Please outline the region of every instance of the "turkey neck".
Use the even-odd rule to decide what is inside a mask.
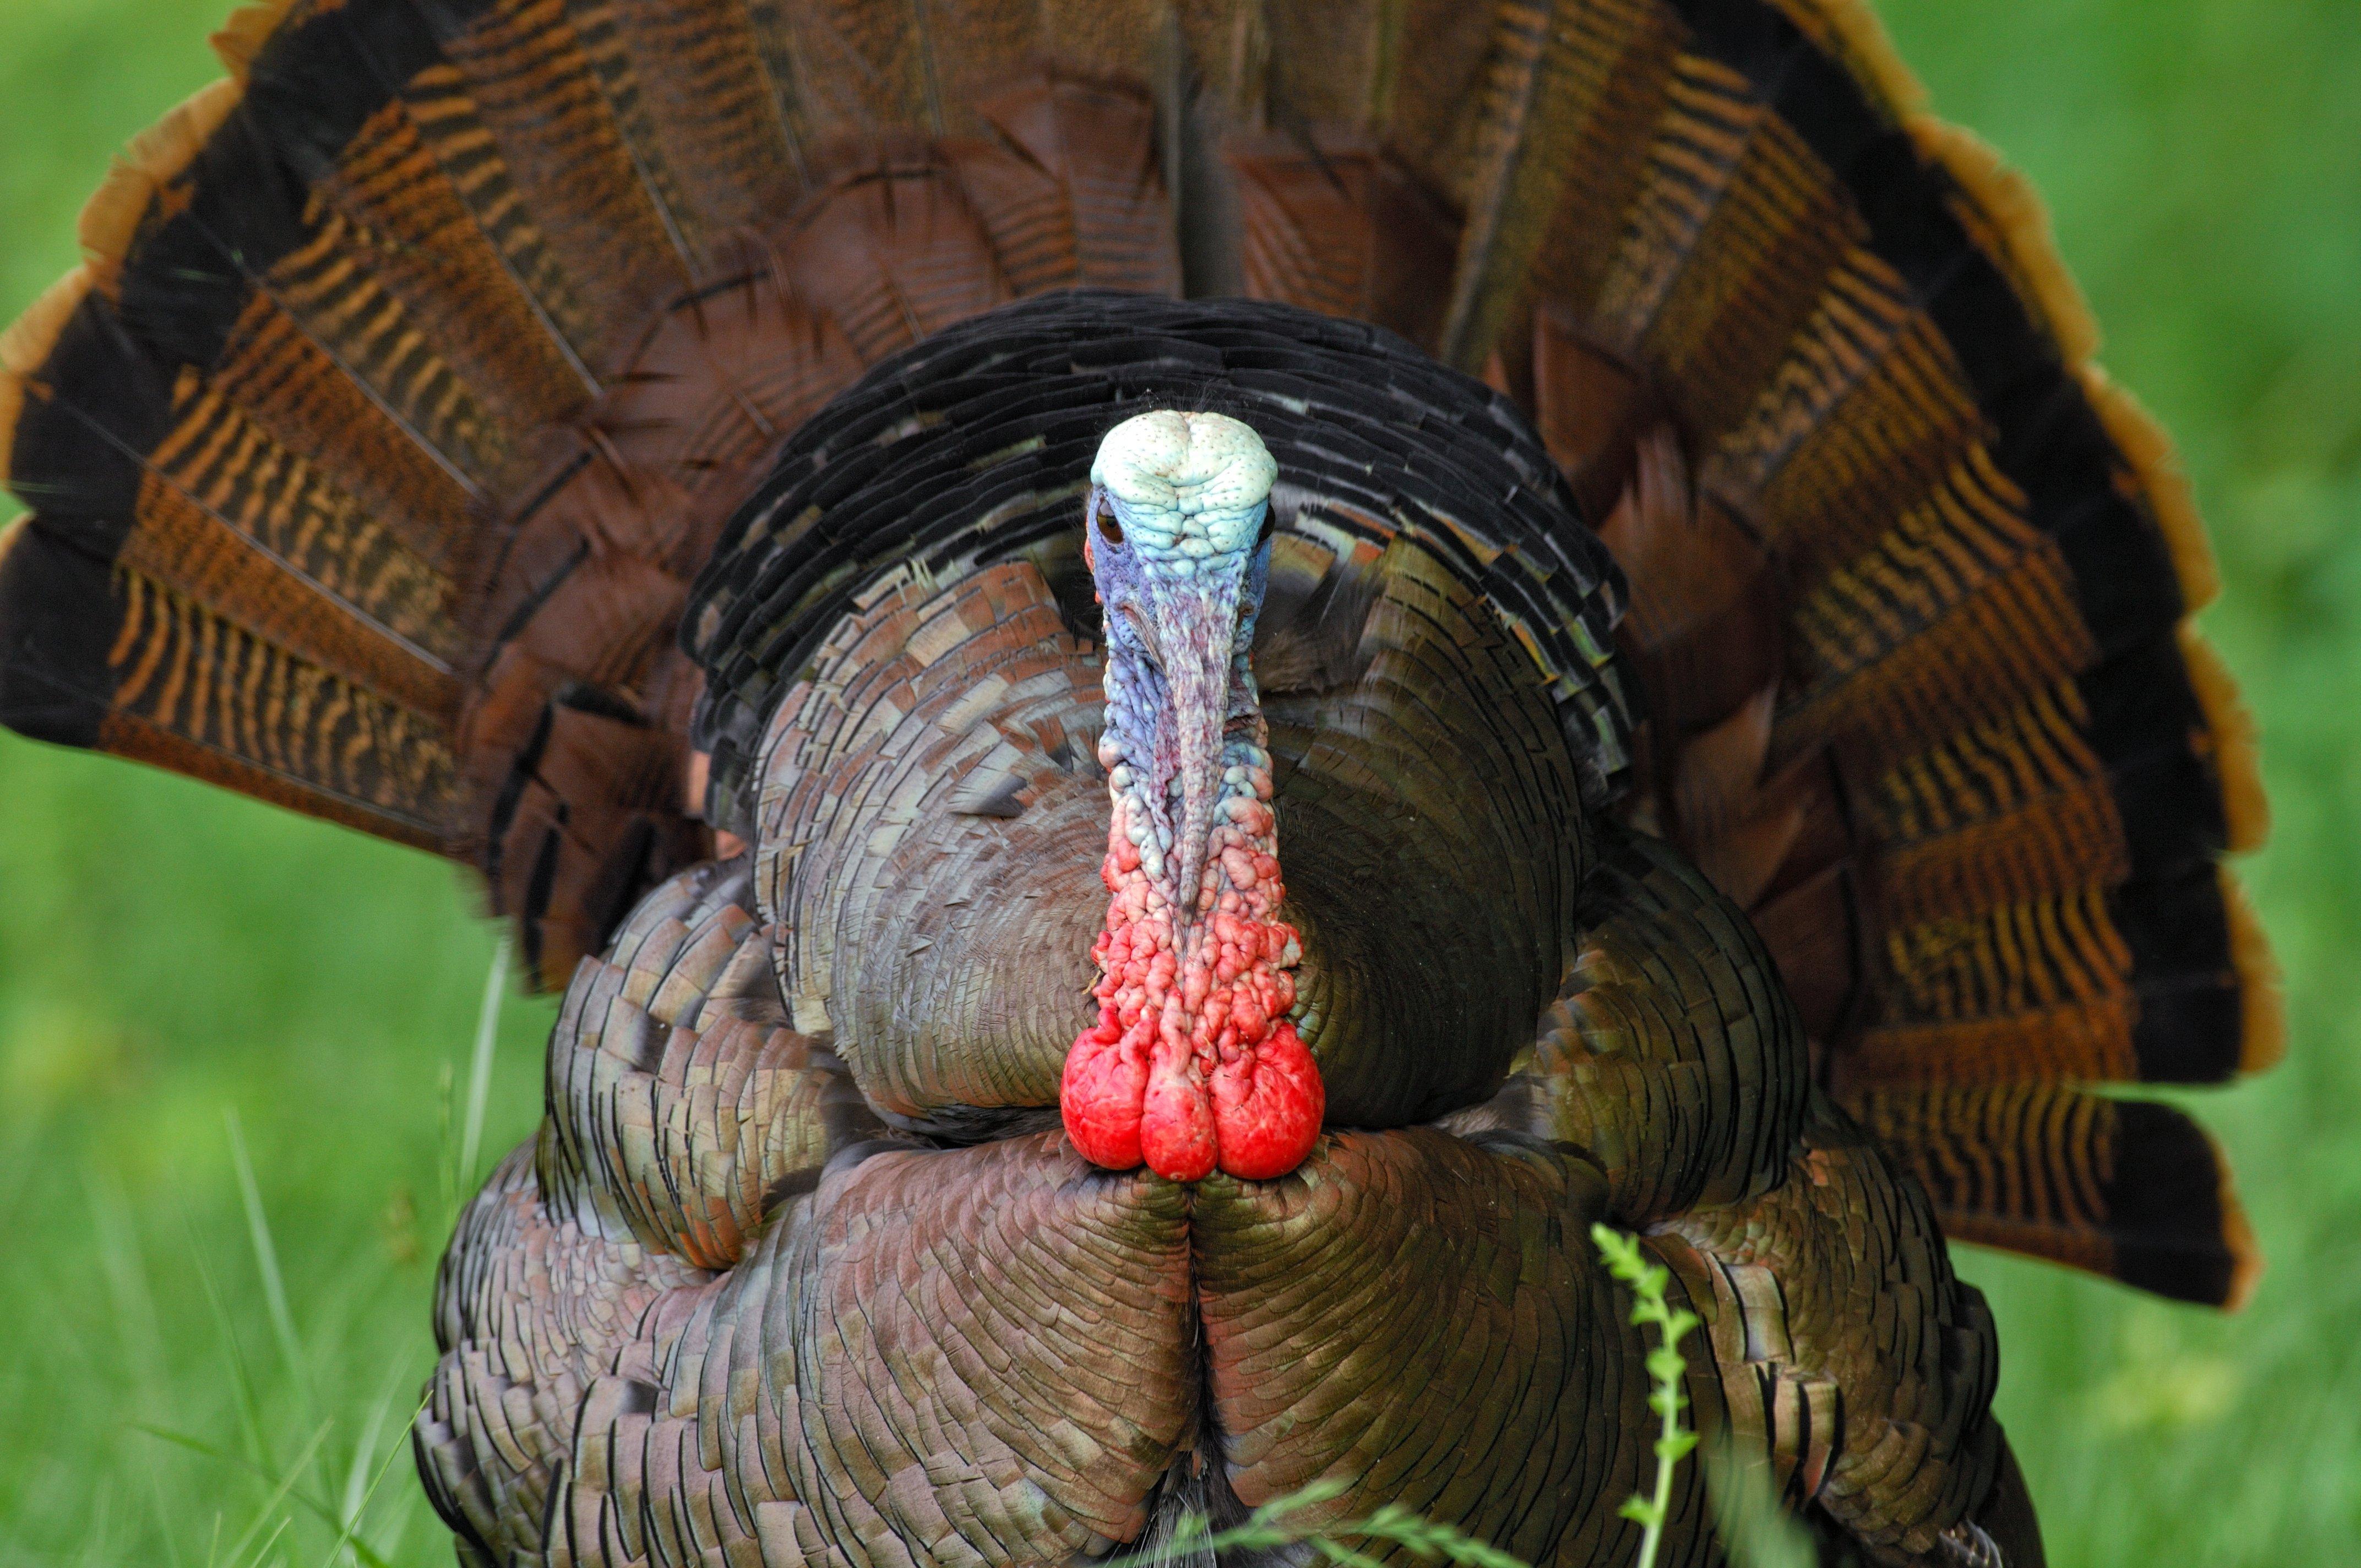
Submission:
[[[1111,896],[1104,927],[1093,948],[1101,1019],[1076,1047],[1086,1061],[1092,1046],[1113,1048],[1123,1068],[1122,1121],[1137,1131],[1082,1150],[1104,1165],[1147,1164],[1174,1179],[1197,1179],[1217,1167],[1247,1177],[1280,1174],[1302,1157],[1287,1116],[1296,1114],[1284,1064],[1305,1052],[1287,1014],[1294,1003],[1299,937],[1277,914],[1283,896],[1267,736],[1241,658],[1226,724],[1219,712],[1198,743],[1208,754],[1183,751],[1170,775],[1132,761],[1138,745],[1117,715],[1128,705],[1120,663],[1109,662],[1109,725],[1100,751],[1110,775],[1111,820],[1103,875]],[[1133,1079],[1141,1095],[1137,1117],[1127,1114]],[[1186,697],[1172,705],[1193,718]]]
[[[1102,873],[1111,899],[1093,953],[1100,1018],[1070,1049],[1060,1096],[1067,1131],[1086,1158],[1115,1169],[1145,1164],[1170,1179],[1195,1181],[1219,1169],[1247,1179],[1279,1176],[1301,1164],[1318,1135],[1324,1098],[1318,1073],[1289,1017],[1301,948],[1296,931],[1278,916],[1283,897],[1269,754],[1248,652],[1268,563],[1269,457],[1250,429],[1219,416],[1158,413],[1126,422],[1108,435],[1093,470],[1085,543],[1107,623],[1104,727],[1099,754],[1109,776],[1110,828]]]

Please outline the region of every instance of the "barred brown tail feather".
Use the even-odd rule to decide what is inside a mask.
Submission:
[[[2059,1085],[1870,1090],[1844,1097],[1846,1105],[1918,1175],[1951,1237],[2028,1254],[2113,1277],[2172,1299],[2233,1309],[2247,1299],[2262,1264],[2233,1189],[2226,1161],[2210,1137],[2186,1113],[2158,1102],[2103,1097]]]

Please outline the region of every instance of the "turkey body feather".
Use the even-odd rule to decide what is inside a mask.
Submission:
[[[1844,1548],[1888,1563],[2038,1563],[2038,1534],[1996,1423],[1993,1326],[1942,1238],[2015,1247],[2185,1299],[2235,1303],[2258,1266],[2218,1152],[2191,1119],[2103,1085],[2217,1081],[2268,1064],[2279,1038],[2267,954],[2221,860],[2262,831],[2250,747],[2226,681],[2186,622],[2213,589],[2204,543],[2162,438],[2089,361],[2092,332],[2023,191],[1981,149],[1928,118],[1865,13],[1833,0],[1222,0],[1076,5],[987,0],[299,0],[247,6],[214,40],[230,73],[132,146],[84,214],[85,262],[0,340],[0,462],[32,514],[0,539],[0,718],[25,733],[141,759],[473,863],[564,1011],[549,1048],[549,1117],[465,1216],[437,1290],[443,1359],[415,1431],[422,1475],[469,1563],[1024,1563],[1082,1559],[1327,1480],[1332,1519],[1400,1501],[1545,1563],[1622,1562],[1652,1429],[1637,1331],[1585,1240],[1595,1219],[1642,1231],[1705,1323],[1690,1382],[1703,1409]],[[1091,475],[1109,430],[1159,409],[1242,421],[1275,460],[1223,733],[1235,822],[1267,806],[1286,874],[1269,958],[1325,1097],[1302,1164],[1268,1180],[1096,1169],[1060,1134],[1060,1071],[1088,1023],[1108,890],[1163,851],[1122,828],[1141,757],[1112,683],[1172,676],[1108,586],[1127,543]],[[1675,1498],[1674,1555],[1715,1554],[1694,1475]],[[1235,845],[1206,872],[1227,897],[1277,873]]]

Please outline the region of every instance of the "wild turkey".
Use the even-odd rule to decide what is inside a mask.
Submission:
[[[2164,440],[2089,362],[2091,328],[2025,193],[1971,142],[1928,119],[1865,13],[1839,0],[284,0],[240,10],[214,42],[231,72],[133,145],[84,216],[86,261],[7,334],[0,441],[26,519],[0,554],[0,718],[27,734],[139,758],[475,864],[563,1010],[548,1052],[548,1116],[463,1216],[434,1308],[444,1354],[414,1434],[423,1479],[467,1563],[1036,1563],[1098,1555],[1328,1479],[1327,1519],[1400,1501],[1543,1563],[1624,1563],[1653,1424],[1627,1300],[1587,1250],[1594,1218],[1642,1232],[1702,1317],[1690,1391],[1843,1553],[1883,1563],[2039,1563],[2032,1512],[1989,1405],[1993,1325],[1940,1236],[2015,1247],[2189,1300],[2235,1303],[2257,1264],[2213,1146],[2180,1113],[2092,1085],[2216,1081],[2268,1063],[2279,1040],[2263,947],[2218,861],[2261,831],[2252,757],[2226,682],[2186,623],[2213,583]],[[1715,1558],[1694,1466],[1682,1467],[1669,1556]]]

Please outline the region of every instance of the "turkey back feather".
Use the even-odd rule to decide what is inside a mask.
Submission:
[[[1600,797],[1675,841],[1752,916],[1802,1012],[1821,1080],[1925,1179],[1947,1227],[2204,1300],[2235,1297],[2255,1265],[2219,1157],[2182,1119],[2082,1097],[2081,1084],[2215,1081],[2269,1063],[2280,1028],[2262,939],[2218,861],[2263,830],[2251,744],[2226,681],[2187,624],[2213,586],[2202,536],[2164,439],[2090,361],[2093,334],[2027,194],[1982,148],[1930,120],[1864,10],[1839,0],[1158,0],[864,4],[851,0],[298,0],[242,9],[214,41],[230,73],[132,144],[84,214],[85,261],[0,340],[0,465],[31,515],[0,538],[0,718],[27,734],[134,757],[475,863],[553,987],[662,879],[711,852],[690,752],[712,744],[721,826],[741,825],[743,770],[776,687],[865,584],[1022,555],[1071,577],[1065,492],[1119,399],[1054,411],[991,378],[992,355],[1099,334],[1082,376],[1183,396],[1207,355],[1283,404],[1305,345],[1344,333],[1393,380],[1360,401],[1332,389],[1320,417],[1382,457],[1389,418],[1421,422],[1422,349],[1493,386],[1499,429],[1531,416],[1547,456],[1519,480],[1587,515],[1623,568],[1631,601],[1587,541],[1432,534],[1526,645]],[[955,541],[906,493],[853,495],[860,464],[811,465],[886,416],[883,400],[829,400],[878,364],[941,368],[973,356],[968,439],[942,448],[1002,510]],[[1251,295],[1206,345],[1141,307],[1083,293],[992,315],[1014,301],[1066,289]],[[1307,620],[1289,658],[1331,669],[1353,646]],[[1374,324],[1308,328],[1277,304]]]

